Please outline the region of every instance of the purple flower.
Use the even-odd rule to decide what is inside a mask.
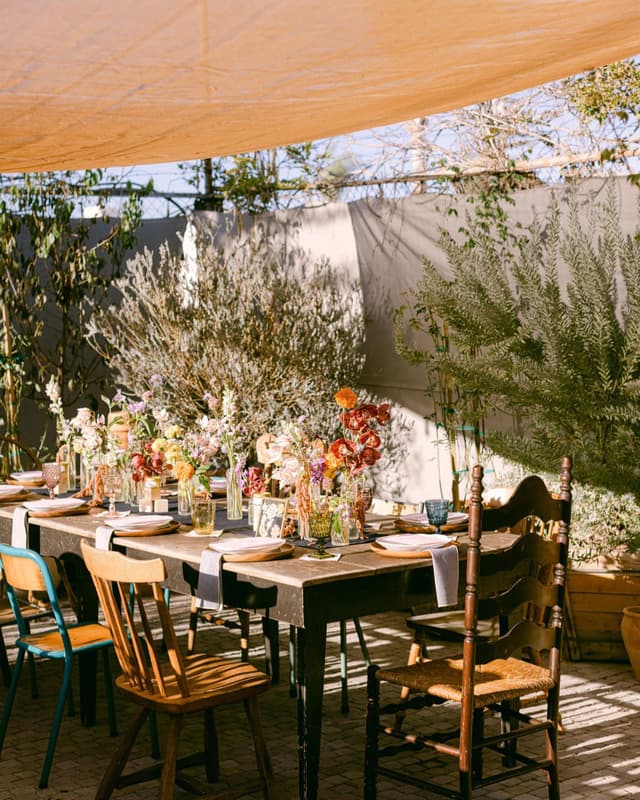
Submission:
[[[113,398],[113,402],[118,403],[124,403],[126,399],[124,395],[120,389],[119,388]]]
[[[128,407],[128,411],[133,414],[142,413],[146,407],[146,403],[142,400],[134,403],[130,403]]]
[[[163,376],[157,373],[153,373],[155,374],[152,374],[149,380],[151,386],[158,386],[162,385],[163,381]]]

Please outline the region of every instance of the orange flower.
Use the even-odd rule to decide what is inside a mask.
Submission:
[[[341,408],[350,409],[354,407],[357,403],[357,395],[350,387],[342,387],[335,395],[335,401]]]
[[[185,461],[180,460],[175,463],[173,467],[173,472],[177,480],[190,480],[193,476],[195,474],[195,470],[193,466]]]

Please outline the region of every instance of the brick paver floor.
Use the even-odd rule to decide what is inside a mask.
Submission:
[[[561,709],[565,732],[560,738],[561,791],[563,800],[640,797],[640,685],[634,679],[628,664],[564,663]],[[109,738],[103,696],[99,697],[97,726],[91,729],[81,727],[78,717],[64,719],[48,789],[38,790],[37,786],[59,682],[60,666],[49,662],[38,662],[40,698],[31,700],[28,673],[25,668],[0,764],[0,800],[91,800],[117,740]],[[350,800],[362,797],[362,775],[366,670],[354,632],[350,628],[350,714],[340,713],[338,646],[338,626],[331,626],[328,645],[319,800]],[[297,795],[296,702],[290,698],[286,682],[288,642],[286,626],[281,626],[281,653],[283,681],[260,699],[264,726],[282,800],[295,800]],[[240,707],[222,708],[217,715],[221,757],[221,775],[231,782],[255,770],[245,719]],[[374,662],[385,665],[404,662],[409,645],[403,614],[390,613],[361,620]],[[478,798],[536,800],[548,797],[542,774],[535,774],[477,792]],[[222,627],[201,626],[197,648],[235,658],[238,652],[238,633]],[[418,789],[380,779],[379,800],[406,800],[425,796]],[[157,785],[149,782],[115,792],[113,800],[146,800],[157,795]],[[171,605],[178,631],[185,640],[187,603],[180,598]],[[143,730],[135,751],[137,765],[151,764],[148,731]],[[184,746],[201,741],[200,717],[194,717],[184,733]],[[263,667],[264,654],[258,626],[252,640],[252,662]],[[122,733],[134,709],[117,697],[118,726]],[[4,629],[5,640],[10,643],[15,629]],[[188,797],[180,790],[175,790],[177,800]],[[7,690],[0,686],[0,700],[4,701]],[[261,794],[246,795],[259,800]],[[427,769],[438,771],[438,764]]]

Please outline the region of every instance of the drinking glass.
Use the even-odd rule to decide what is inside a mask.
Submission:
[[[425,501],[428,520],[430,524],[434,526],[436,533],[439,535],[441,526],[447,522],[449,506],[449,500],[445,499],[434,499]]]
[[[54,489],[59,485],[61,478],[61,465],[56,462],[47,462],[42,465],[42,474],[45,484],[49,490],[49,496],[51,500],[55,499]]]
[[[108,513],[112,515],[116,514],[115,499],[122,487],[123,478],[121,470],[115,466],[108,466],[105,470],[103,475],[104,489],[109,499]]]
[[[310,555],[316,558],[330,558],[331,554],[328,553],[325,548],[326,541],[331,537],[331,533],[334,517],[334,512],[328,507],[318,509],[313,507],[309,513],[309,531],[311,538],[316,539],[318,544],[316,552],[310,553]]]
[[[194,532],[200,535],[207,535],[212,533],[214,525],[215,513],[215,502],[208,497],[196,495],[193,500],[191,515]]]

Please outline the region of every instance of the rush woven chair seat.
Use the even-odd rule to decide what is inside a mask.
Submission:
[[[365,767],[365,800],[376,799],[378,774],[453,798],[470,799],[475,789],[541,769],[546,775],[550,800],[559,800],[557,742],[560,662],[571,496],[571,460],[563,458],[559,497],[552,497],[540,479],[529,482],[519,504],[491,511],[491,529],[509,528],[524,517],[534,516],[545,522],[556,521],[549,539],[538,529],[522,534],[503,552],[481,554],[480,547],[483,523],[481,466],[474,467],[472,478],[464,612],[465,630],[461,655],[383,669],[374,665],[369,669]],[[420,759],[415,766],[406,761],[408,752],[429,750],[439,758],[452,758],[453,782],[435,782],[428,760]],[[509,631],[495,638],[479,635],[478,619],[517,619]],[[519,699],[536,692],[546,693],[544,719],[522,713]],[[384,685],[409,688],[408,695],[399,701],[380,705]],[[451,730],[443,730],[439,718],[453,702],[455,723]],[[487,577],[492,573],[496,582],[485,595],[479,595],[479,573]],[[403,728],[384,721],[387,715],[405,715]],[[388,758],[405,755],[400,770],[387,766]],[[380,736],[389,737],[390,745],[381,748]],[[525,755],[519,745],[527,739],[529,746]],[[405,730],[415,721],[421,730]],[[539,744],[540,752],[532,755],[534,746]],[[484,730],[495,723],[497,731]]]
[[[161,585],[166,578],[165,564],[161,559],[143,561],[129,558],[117,552],[97,550],[83,542],[82,550],[86,565],[94,581],[102,608],[113,637],[115,650],[123,673],[116,680],[116,686],[126,698],[139,706],[139,710],[104,775],[96,794],[96,800],[107,800],[116,788],[160,777],[159,800],[172,800],[176,784],[188,791],[209,797],[238,797],[261,787],[266,800],[275,798],[272,770],[263,737],[256,698],[269,688],[269,678],[249,664],[202,654],[182,656]],[[219,781],[219,767],[214,712],[217,707],[240,702],[244,705],[253,741],[259,775],[259,779],[215,793],[203,783],[179,771],[184,768],[204,764],[207,784]],[[150,712],[169,716],[164,762],[132,773],[122,775],[137,736]],[[180,733],[186,716],[198,712],[204,714],[204,746],[202,751],[178,758]],[[156,642],[144,600],[151,602],[159,617],[161,630]],[[131,589],[135,603],[129,603]],[[152,599],[147,598],[149,586],[152,592]]]
[[[25,655],[64,661],[64,670],[39,785],[42,789],[47,786],[64,709],[65,701],[71,698],[71,679],[74,656],[93,650],[102,651],[110,729],[111,736],[117,735],[111,676],[109,666],[109,650],[112,644],[109,631],[105,626],[90,622],[67,625],[62,614],[58,600],[56,582],[51,574],[48,561],[35,551],[0,544],[0,560],[10,603],[17,622],[19,635],[15,643],[18,653],[0,724],[0,753],[3,746],[14,702]],[[55,627],[32,634],[29,629],[29,618],[23,615],[23,606],[18,597],[18,592],[45,592]]]

